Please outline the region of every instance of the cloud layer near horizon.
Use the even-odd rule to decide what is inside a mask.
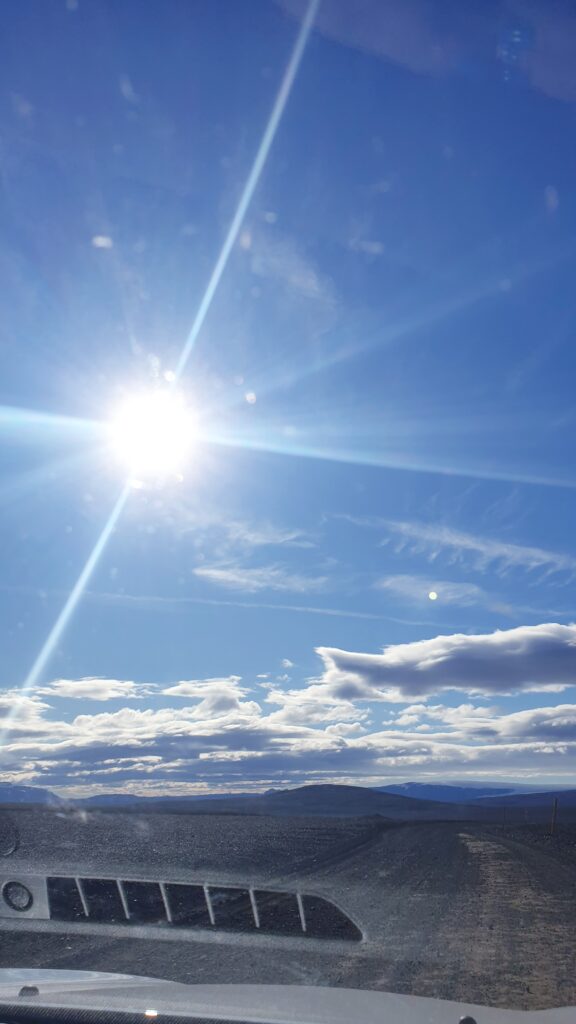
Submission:
[[[0,762],[4,780],[51,787],[70,795],[93,792],[175,792],[224,788],[247,789],[309,781],[381,782],[389,778],[498,776],[570,778],[576,752],[576,702],[510,712],[481,700],[516,691],[555,692],[574,686],[576,679],[576,627],[551,623],[471,636],[456,634],[386,648],[382,654],[355,653],[329,648],[318,648],[325,671],[302,687],[290,687],[290,677],[264,673],[251,684],[235,676],[183,680],[164,686],[120,680],[57,680],[25,696],[14,690],[0,696],[0,722],[17,703],[19,711],[4,745]],[[61,709],[87,698],[113,705],[111,710],[64,716]],[[465,697],[455,705],[430,701],[431,696],[455,689]]]

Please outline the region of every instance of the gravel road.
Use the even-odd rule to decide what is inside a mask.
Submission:
[[[301,947],[257,936],[252,943],[185,941],[16,931],[0,933],[0,964],[119,971],[200,983],[245,982],[335,985],[386,990],[498,1006],[532,1009],[576,1004],[576,861],[550,843],[530,841],[529,833],[454,822],[391,825],[368,821],[258,818],[154,816],[152,837],[148,827],[115,815],[75,832],[54,820],[24,844],[13,867],[24,860],[48,865],[47,851],[58,837],[62,842],[51,856],[63,861],[111,863],[140,863],[143,855],[153,876],[161,861],[164,873],[201,881],[208,870],[214,882],[277,881],[289,888],[296,878],[300,887],[336,899],[364,931],[365,941],[346,950],[325,942],[326,951],[302,941]],[[93,829],[107,829],[109,841],[97,851]],[[134,839],[136,828],[147,838],[140,849]]]

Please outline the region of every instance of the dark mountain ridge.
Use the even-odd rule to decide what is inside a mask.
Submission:
[[[291,789],[272,790],[259,794],[169,796],[151,797],[128,794],[104,794],[84,799],[65,801],[46,789],[0,783],[0,804],[5,806],[38,805],[64,809],[82,809],[95,812],[206,814],[324,817],[348,817],[377,816],[392,821],[464,820],[486,822],[530,821],[543,822],[549,820],[553,800],[558,798],[560,814],[564,821],[576,819],[576,790],[552,790],[540,792],[500,792],[498,787],[474,787],[475,798],[457,799],[460,794],[467,795],[471,787],[447,786],[439,799],[430,799],[431,794],[440,792],[444,787],[425,784],[404,784],[390,789],[331,784],[313,784]],[[411,795],[418,792],[426,793],[426,799]]]

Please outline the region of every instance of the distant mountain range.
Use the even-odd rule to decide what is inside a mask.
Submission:
[[[21,804],[50,805],[55,806],[63,803],[60,798],[48,790],[43,788],[17,785],[9,783],[0,783],[0,804]]]
[[[219,794],[196,794],[188,797],[184,796],[172,797],[154,797],[140,796],[128,793],[126,794],[102,794],[73,801],[77,805],[85,807],[123,807],[128,805],[155,802],[159,801],[166,802],[188,802],[199,803],[207,801],[212,802],[240,797],[249,797],[253,794],[244,793],[234,794],[223,793]]]
[[[196,813],[226,813],[286,816],[342,817],[379,815],[394,820],[410,820],[417,816],[425,818],[454,817],[453,807],[433,801],[421,800],[362,787],[324,784],[305,786],[290,790],[273,790],[263,794],[246,796],[233,796],[215,801],[206,799],[198,803],[194,809]],[[176,810],[176,803],[171,805]]]
[[[440,784],[410,782],[381,787],[376,787],[378,791],[392,793],[409,797],[451,803],[462,803],[490,798],[507,797],[513,795],[536,794],[550,791],[550,787],[513,784],[499,786],[489,785],[482,783],[471,783],[464,785],[456,783]]]
[[[469,820],[489,822],[516,821],[548,821],[554,796],[558,797],[562,815],[565,820],[576,818],[576,789],[539,790],[535,787],[513,786],[493,786],[482,784],[438,784],[413,782],[373,788],[329,784],[309,785],[293,789],[271,790],[261,794],[233,794],[149,797],[126,794],[104,794],[74,801],[63,800],[46,789],[0,783],[0,804],[7,806],[36,805],[65,808],[81,808],[94,811],[240,814],[253,815],[332,817],[378,816],[393,821],[434,820]]]

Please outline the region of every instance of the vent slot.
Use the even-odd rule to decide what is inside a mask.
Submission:
[[[257,906],[260,925],[260,929],[266,933],[282,935],[302,935],[303,929],[296,895],[280,892],[271,892],[263,890],[255,890],[254,895]]]
[[[130,921],[152,924],[166,923],[167,915],[160,884],[151,882],[125,881],[120,883],[122,887]]]
[[[203,887],[198,885],[187,885],[171,883],[166,883],[164,887],[172,924],[191,927],[204,927],[209,928],[211,924],[210,917]]]
[[[214,916],[215,927],[237,931],[251,931],[257,928],[249,892],[245,890],[225,887],[215,887],[209,886],[209,895]]]
[[[109,923],[125,922],[127,918],[119,888],[116,880],[96,879],[82,879],[78,881],[81,886],[88,912],[88,916],[92,920]]]
[[[302,895],[302,903],[306,925],[306,934],[312,937],[327,939],[342,939],[352,941],[358,941],[362,939],[362,934],[355,924],[337,907],[327,900],[316,896]]]
[[[64,921],[86,920],[86,915],[78,886],[75,879],[68,878],[48,877],[47,886],[50,916],[53,919]]]
[[[234,931],[238,933],[261,932],[268,935],[307,937],[332,940],[360,941],[363,934],[343,911],[324,897],[275,891],[242,889],[229,886],[204,886],[196,884],[91,878],[49,877],[47,883],[49,914],[52,920],[67,922],[84,921],[110,923],[127,923]]]

